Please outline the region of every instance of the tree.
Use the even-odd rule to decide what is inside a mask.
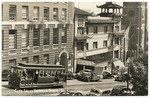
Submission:
[[[148,53],[146,52],[142,53],[141,53],[139,57],[137,59],[133,59],[131,63],[130,64],[130,70],[131,80],[130,80],[132,85],[133,85],[132,91],[133,90],[135,91],[135,95],[148,95]]]

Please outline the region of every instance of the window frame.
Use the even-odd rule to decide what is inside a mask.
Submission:
[[[43,16],[45,21],[48,21],[49,19],[49,7],[44,7],[44,16]],[[45,13],[45,10],[47,10],[47,13]]]
[[[53,28],[53,45],[54,45],[58,44],[59,40],[58,42],[59,32],[58,28]],[[56,30],[56,31],[55,32],[55,30]]]
[[[9,20],[14,20],[14,22],[17,18],[17,6],[12,4],[10,5],[9,6]],[[11,18],[11,14],[12,16],[14,18]],[[12,9],[13,7],[14,9],[15,10]]]
[[[40,9],[38,6],[34,6],[33,11],[33,20],[35,21],[39,20],[39,19],[40,11],[39,13]],[[37,13],[35,13],[36,7],[37,9]]]
[[[98,47],[98,42],[93,42],[93,49],[97,49]]]
[[[33,46],[40,46],[40,29],[34,29],[33,30]],[[36,32],[34,31],[36,30]],[[37,38],[36,36],[37,34]],[[38,43],[37,44],[37,42],[38,42]]]
[[[23,20],[28,20],[28,9],[29,11],[28,6],[22,6],[22,21]],[[26,13],[23,13],[23,8],[26,8]],[[26,16],[26,19],[24,18],[23,17],[24,16]],[[23,15],[24,14],[26,15]]]
[[[58,11],[59,13],[58,9],[59,8],[53,8],[53,20],[58,21]]]
[[[43,34],[43,45],[50,45],[49,44],[49,42],[50,38],[49,40],[50,36],[49,38],[50,30],[47,28],[45,28]],[[47,40],[47,42],[44,41]],[[46,33],[48,34],[45,34]],[[46,43],[47,43],[48,44],[46,44]]]

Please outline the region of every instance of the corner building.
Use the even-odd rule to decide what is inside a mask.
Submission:
[[[75,37],[75,44],[74,48],[75,60],[74,64],[75,66],[75,72],[79,72],[80,70],[87,69],[93,69],[93,67],[98,66],[102,68],[104,70],[99,70],[99,71],[103,76],[103,72],[107,71],[108,72],[113,73],[117,73],[120,68],[123,67],[124,67],[124,65],[122,61],[123,51],[123,43],[122,39],[124,35],[124,30],[121,30],[121,19],[123,15],[124,14],[121,14],[122,7],[116,4],[114,4],[111,2],[106,2],[106,4],[99,6],[96,7],[99,8],[100,8],[101,13],[100,13],[96,16],[92,15],[89,13],[83,10],[76,8],[75,11]]]
[[[30,63],[45,64],[59,64],[63,65],[68,69],[73,67],[71,65],[72,61],[72,49],[73,29],[74,3],[70,2],[3,2],[2,5],[2,69],[8,69],[11,65],[16,65],[20,62]]]

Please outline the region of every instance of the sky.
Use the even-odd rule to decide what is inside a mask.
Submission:
[[[98,5],[102,5],[106,3],[104,2],[75,2],[75,7],[88,11],[93,12],[96,14],[100,13],[100,9],[95,6]],[[123,6],[123,3],[121,2],[112,2],[117,4]]]

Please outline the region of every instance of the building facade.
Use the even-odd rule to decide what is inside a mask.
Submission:
[[[64,65],[68,70],[68,68],[72,68],[72,53],[73,53],[72,49],[74,26],[73,22],[74,10],[74,3],[70,2],[3,2],[2,5],[2,69],[8,69],[11,65],[16,65],[21,62],[29,63],[44,64],[56,64]]]
[[[122,22],[122,28],[126,28],[129,24],[130,23],[131,23],[131,27],[129,33],[129,37],[130,41],[129,46],[129,50],[130,50],[134,51],[134,55],[137,56],[139,53],[140,49],[145,50],[149,48],[147,48],[148,44],[148,28],[147,23],[148,19],[147,8],[147,2],[124,2],[123,5],[124,6],[123,13],[124,14],[127,16],[123,17]]]
[[[75,46],[74,50],[75,60],[74,64],[75,66],[75,72],[77,72],[80,70],[85,69],[90,67],[88,66],[100,66],[104,68],[104,71],[109,71],[111,74],[112,70],[113,63],[117,68],[123,65],[122,63],[123,45],[122,38],[124,34],[122,33],[124,33],[121,29],[121,19],[123,15],[123,14],[120,13],[121,6],[109,2],[101,6],[97,6],[97,8],[101,8],[101,13],[97,16],[93,16],[91,15],[87,12],[80,10],[82,11],[75,11],[75,36]],[[109,8],[108,4],[109,5],[113,5],[113,7]],[[75,9],[78,10],[80,9]]]

